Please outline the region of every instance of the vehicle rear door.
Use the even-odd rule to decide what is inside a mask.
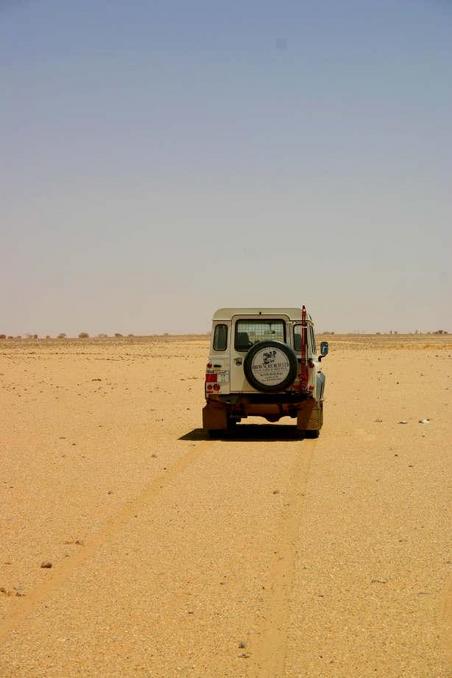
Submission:
[[[232,317],[232,324],[230,342],[231,365],[230,366],[231,392],[257,393],[256,389],[250,385],[244,373],[243,365],[247,353],[252,346],[259,341],[266,340],[273,340],[291,343],[289,337],[288,316],[272,315],[244,316],[240,315]]]

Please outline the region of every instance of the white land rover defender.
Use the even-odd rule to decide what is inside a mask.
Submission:
[[[321,370],[321,360],[328,352],[328,342],[321,342],[319,356],[317,353],[312,319],[304,307],[300,308],[222,308],[214,313],[209,360],[206,367],[205,388],[206,404],[203,410],[203,428],[209,432],[227,430],[242,419],[251,416],[261,416],[274,423],[286,415],[297,419],[297,428],[307,437],[318,437],[323,421],[323,404],[325,377]]]

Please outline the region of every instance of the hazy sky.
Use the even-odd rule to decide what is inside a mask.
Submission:
[[[0,0],[0,222],[1,262],[0,333],[157,332],[207,331],[216,306],[288,306],[306,304],[322,330],[452,330],[452,2],[448,0],[335,0],[311,1],[121,0]]]

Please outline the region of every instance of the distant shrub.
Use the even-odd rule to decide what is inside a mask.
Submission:
[[[104,333],[100,333],[96,336],[99,338],[108,338],[108,334]]]
[[[132,334],[128,334],[128,337],[134,337],[134,335]]]
[[[2,340],[6,339],[6,335],[4,334],[0,334],[0,340]]]
[[[117,332],[118,333],[116,333],[113,335],[117,338],[120,338],[124,336],[122,334]]]
[[[89,338],[89,333],[85,332],[80,332],[78,336],[81,339],[85,339]]]
[[[61,333],[59,334],[58,335],[58,339],[65,339],[67,335],[65,334],[67,333]]]

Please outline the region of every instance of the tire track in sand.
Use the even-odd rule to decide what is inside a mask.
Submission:
[[[0,640],[3,638],[48,597],[54,590],[63,585],[73,572],[92,556],[98,549],[131,520],[131,518],[145,506],[154,500],[178,476],[199,457],[205,448],[198,443],[198,447],[189,451],[179,458],[164,474],[160,474],[150,481],[136,497],[126,502],[120,510],[106,520],[103,528],[86,541],[84,547],[68,559],[58,564],[52,572],[51,578],[36,587],[26,598],[21,600],[17,607],[0,627]]]
[[[274,556],[270,570],[272,586],[268,600],[263,612],[261,628],[257,632],[257,640],[253,646],[248,673],[249,678],[280,678],[284,676],[287,642],[287,631],[289,615],[289,606],[293,584],[298,541],[307,485],[312,460],[318,441],[305,440],[294,466],[286,505],[278,527],[275,541]]]

